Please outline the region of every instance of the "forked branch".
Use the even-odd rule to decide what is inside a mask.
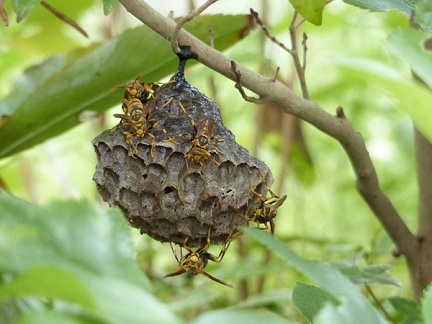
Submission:
[[[357,178],[357,187],[360,193],[380,221],[387,232],[398,247],[401,253],[409,258],[416,255],[418,242],[406,225],[388,198],[379,186],[377,175],[361,135],[356,131],[345,117],[342,110],[338,111],[338,116],[334,116],[325,111],[311,100],[306,100],[296,94],[281,83],[258,74],[236,63],[236,69],[241,75],[241,85],[264,98],[274,101],[282,107],[286,113],[293,114],[314,126],[318,129],[339,141],[348,155]],[[232,80],[237,82],[237,77],[231,68],[231,59],[197,39],[185,31],[180,29],[178,42],[182,45],[189,45],[197,55],[200,62],[212,69]],[[132,14],[166,39],[170,40],[176,27],[176,23],[170,19],[163,16],[156,11],[143,0],[120,0],[124,7]]]

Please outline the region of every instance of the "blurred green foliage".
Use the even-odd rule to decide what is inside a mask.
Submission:
[[[432,318],[430,292],[421,304],[412,302],[407,270],[403,260],[392,258],[393,244],[355,189],[353,172],[344,152],[335,141],[308,125],[302,125],[311,161],[285,159],[282,155],[284,138],[280,132],[256,135],[258,107],[243,101],[231,81],[198,64],[186,70],[188,80],[218,103],[227,126],[234,132],[239,143],[255,152],[254,137],[263,137],[255,153],[271,167],[276,180],[273,191],[289,196],[276,218],[276,239],[261,231],[248,230],[242,241],[233,243],[222,264],[207,266],[210,273],[235,285],[237,289],[231,290],[200,276],[192,280],[184,276],[162,280],[163,275],[177,267],[169,246],[140,235],[128,227],[117,210],[110,210],[100,202],[92,178],[96,160],[90,142],[99,132],[116,124],[111,106],[118,112],[122,93],[110,89],[143,72],[152,82],[174,74],[176,57],[170,52],[168,42],[155,35],[126,30],[137,22],[118,6],[105,18],[100,1],[71,1],[52,0],[50,4],[77,20],[90,36],[87,40],[38,5],[18,24],[14,23],[12,3],[6,0],[5,7],[9,14],[10,27],[1,26],[0,63],[0,113],[15,117],[14,132],[0,138],[0,151],[19,142],[22,149],[39,142],[43,143],[0,161],[0,180],[12,195],[0,193],[0,321],[7,323],[72,323],[169,322],[226,323],[244,321],[282,323],[307,321],[315,316],[326,323],[368,318],[378,323],[384,318],[360,291],[366,282],[394,320],[419,322]],[[363,136],[376,167],[382,186],[411,229],[416,227],[417,196],[412,138],[412,119],[426,132],[432,116],[427,109],[431,101],[428,91],[410,81],[410,67],[420,62],[419,69],[430,69],[429,61],[419,62],[418,42],[409,48],[402,46],[418,38],[419,32],[395,30],[409,26],[406,17],[398,12],[372,13],[334,2],[324,9],[322,26],[302,25],[308,36],[307,79],[312,99],[333,114],[342,105],[348,118]],[[224,23],[222,18],[208,19],[215,33],[217,50],[237,43],[225,52],[236,61],[258,71],[263,60],[269,60],[273,67],[281,66],[281,76],[288,80],[295,79],[288,55],[269,40],[262,43],[262,31],[256,30],[242,40],[231,30],[243,26]],[[274,1],[268,8],[267,25],[282,42],[289,43],[287,30],[293,13],[288,1]],[[57,129],[47,129],[48,136],[27,144],[27,118],[39,127],[55,120],[65,106],[76,118],[71,124],[57,123]],[[99,52],[105,60],[100,68],[104,77],[97,82],[88,76],[85,65],[67,74],[69,68]],[[119,47],[113,56],[108,55],[119,40],[135,33],[144,39],[128,40],[131,48]],[[96,108],[100,115],[74,115],[82,112],[81,105]],[[276,253],[268,264],[262,242]],[[206,39],[207,29],[198,26],[196,32]],[[93,107],[92,99],[109,98]],[[82,90],[89,102],[85,105],[80,100]]]

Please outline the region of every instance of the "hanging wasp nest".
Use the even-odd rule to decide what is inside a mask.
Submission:
[[[97,136],[93,141],[98,161],[94,178],[102,198],[112,206],[118,206],[132,226],[159,241],[182,244],[187,236],[189,246],[201,246],[206,243],[209,227],[212,244],[224,244],[230,234],[237,231],[238,226],[248,226],[248,221],[238,215],[250,215],[260,203],[258,198],[251,189],[264,196],[267,192],[266,183],[270,185],[273,181],[269,168],[261,161],[251,156],[248,151],[237,143],[232,132],[223,125],[218,106],[186,81],[180,68],[173,81],[158,87],[149,99],[142,99],[144,110],[150,111],[146,119],[149,123],[146,132],[152,136],[131,136],[131,140],[137,151],[131,154],[131,146],[125,139],[125,132],[130,133],[127,125],[120,125]],[[209,145],[204,149],[197,149],[206,160],[197,163],[191,157],[191,144],[197,136],[200,126],[205,119],[209,130],[214,122],[214,131],[208,134]],[[154,148],[151,152],[154,135]]]

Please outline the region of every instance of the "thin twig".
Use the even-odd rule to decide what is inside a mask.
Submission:
[[[265,34],[269,39],[280,47],[292,56],[297,75],[298,75],[303,97],[304,98],[309,100],[310,98],[305,79],[306,57],[306,53],[307,49],[306,42],[307,38],[306,34],[303,34],[303,39],[302,43],[303,49],[303,64],[300,63],[300,59],[298,54],[297,45],[297,34],[298,28],[302,25],[305,20],[302,17],[298,23],[297,21],[299,16],[297,11],[294,11],[294,13],[289,29],[291,41],[291,48],[289,48],[270,33],[268,29],[261,19],[259,18],[259,14],[251,8],[250,11],[256,22],[261,28]]]
[[[210,47],[214,49],[214,32],[212,28],[209,29],[210,41]]]
[[[261,28],[266,36],[273,42],[286,51],[291,54],[291,49],[287,48],[283,43],[278,40],[271,34],[266,26],[259,17],[259,14],[251,8],[250,7],[250,12],[251,14],[254,18],[256,22]]]
[[[203,5],[192,11],[180,19],[176,26],[176,27],[172,36],[171,42],[172,50],[176,53],[180,53],[181,51],[178,40],[180,31],[185,24],[190,21],[195,17],[200,14],[207,8],[214,3],[218,1],[219,0],[207,0]]]
[[[241,83],[241,73],[237,68],[235,61],[231,61],[231,69],[234,73],[236,77],[236,79],[235,88],[238,89],[244,100],[252,103],[259,104],[265,102],[265,99],[261,98],[262,97],[258,98],[248,96],[245,92]]]
[[[298,77],[302,93],[303,98],[310,100],[308,88],[306,82],[305,76],[306,58],[303,58],[303,63],[304,69],[300,63],[300,59],[297,48],[297,31],[300,26],[304,21],[303,17],[297,25],[296,22],[299,13],[295,10],[289,29],[290,36],[291,42],[291,54],[294,64],[295,69]],[[306,38],[304,35],[303,42],[303,51],[305,55],[307,48],[306,45]]]
[[[47,3],[47,2],[43,0],[39,3],[49,11],[59,18],[59,19],[68,24],[78,31],[79,32],[84,36],[88,38],[88,35],[85,30],[81,27],[72,19],[56,9]]]
[[[279,65],[276,69],[275,73],[272,79],[273,82],[276,82],[278,74],[279,74],[280,69]]]
[[[379,300],[377,298],[368,284],[365,284],[365,287],[369,294],[372,298],[376,305],[381,311],[387,319],[389,321],[392,323],[396,324],[397,323],[390,315]]]
[[[307,37],[306,33],[303,33],[302,48],[303,46],[303,59],[302,70],[305,71],[306,69],[306,62],[307,54],[306,56],[307,50]]]

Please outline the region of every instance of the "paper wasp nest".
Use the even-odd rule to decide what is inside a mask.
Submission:
[[[175,82],[163,85],[154,92],[151,98],[142,102],[149,112],[147,119],[153,125],[146,130],[155,137],[153,156],[149,153],[152,146],[152,136],[131,136],[132,142],[138,150],[134,157],[130,155],[131,147],[125,140],[125,128],[122,124],[113,130],[107,130],[95,138],[93,142],[98,161],[94,178],[102,198],[112,206],[118,206],[132,225],[157,240],[182,244],[188,235],[188,246],[201,246],[206,242],[209,226],[212,244],[224,244],[231,231],[236,232],[238,226],[248,226],[248,221],[237,214],[250,215],[259,204],[257,196],[251,192],[251,188],[263,196],[268,192],[264,181],[270,186],[273,181],[270,171],[263,162],[252,157],[246,149],[236,143],[234,135],[223,125],[218,106],[185,80],[181,72],[174,77]],[[184,156],[190,153],[191,142],[196,136],[201,120],[209,120],[214,123],[213,144],[208,147],[208,152],[212,154],[201,165]]]

